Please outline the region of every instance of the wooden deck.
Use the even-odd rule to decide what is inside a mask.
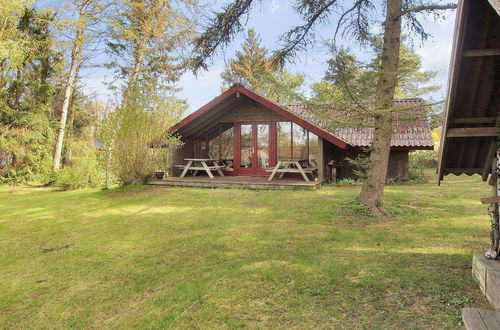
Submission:
[[[215,188],[248,189],[271,190],[298,189],[317,189],[321,186],[320,182],[310,181],[312,182],[306,182],[301,179],[292,179],[288,178],[280,179],[275,179],[272,181],[267,181],[268,177],[253,177],[235,176],[215,177],[213,180],[205,176],[197,176],[195,177],[169,177],[162,180],[152,180],[147,183],[151,185],[169,186],[192,187]]]
[[[473,263],[472,272],[474,279],[478,282],[481,292],[485,295],[487,299],[490,303],[495,309],[500,309],[500,260],[494,260],[488,259],[483,255],[477,254],[473,256]]]
[[[462,318],[466,329],[477,330],[500,329],[500,311],[496,311],[500,309],[500,261],[488,259],[483,254],[477,254],[473,256],[472,265],[472,274],[474,279],[478,282],[480,290],[486,297],[495,310],[490,310],[474,308],[464,308],[462,311]]]

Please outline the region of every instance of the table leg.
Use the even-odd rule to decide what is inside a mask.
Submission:
[[[193,178],[194,177],[198,174],[198,170],[194,170],[192,174]]]
[[[194,161],[188,161],[188,163],[185,167],[183,171],[180,176],[181,178],[184,177],[191,166],[193,162]]]
[[[280,166],[281,166],[281,161],[277,161],[279,162],[277,163],[275,168],[273,170],[269,178],[268,177],[268,181],[272,181],[272,180]]]
[[[222,171],[222,170],[219,169],[218,172],[221,177],[224,177],[225,176]]]
[[[210,178],[213,179],[214,179],[214,177],[205,161],[200,162],[202,163],[202,165]]]
[[[310,182],[310,181],[300,164],[299,162],[295,162],[295,164],[306,182]]]

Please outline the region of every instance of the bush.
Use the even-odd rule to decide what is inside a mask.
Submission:
[[[72,157],[70,162],[62,169],[57,172],[56,176],[55,185],[62,188],[64,190],[78,189],[90,187],[97,187],[103,184],[104,180],[104,174],[98,159],[98,151],[93,144],[92,141],[84,140],[70,143],[70,147],[72,152]]]
[[[171,109],[157,108],[148,108],[138,101],[134,103],[125,103],[113,113],[106,118],[100,135],[110,160],[111,169],[114,175],[125,185],[141,184],[146,182],[156,171],[165,167],[171,152],[180,142],[177,138],[166,133],[174,122],[172,114],[185,104],[172,101]]]
[[[436,168],[438,164],[439,154],[438,150],[417,150],[409,154],[410,162],[410,167],[413,168],[421,169]]]

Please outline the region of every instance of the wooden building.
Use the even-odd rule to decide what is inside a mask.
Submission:
[[[323,123],[303,105],[282,106],[240,85],[235,85],[207,104],[172,127],[172,131],[180,135],[183,145],[175,154],[173,164],[185,164],[187,158],[208,158],[229,160],[230,166],[225,171],[225,175],[238,176],[268,176],[270,168],[274,167],[279,159],[301,159],[307,161],[311,168],[317,167],[318,182],[324,181],[328,163],[334,164],[338,178],[353,177],[352,168],[346,160],[347,157],[354,159],[369,148],[373,134],[373,128],[367,127],[344,128],[336,127],[332,128],[330,123]],[[409,99],[395,101],[409,117],[400,118],[396,120],[388,173],[389,177],[402,180],[409,179],[409,164],[408,153],[413,150],[433,149],[431,132],[419,99]],[[174,169],[174,175],[178,175],[180,171]]]
[[[498,118],[500,114],[500,0],[461,0],[458,7],[448,87],[445,118],[440,147],[440,158],[438,170],[440,184],[447,174],[464,175],[478,174],[493,186],[493,196],[487,196],[483,200],[483,204],[490,204],[490,212],[492,220],[492,248],[484,254],[473,255],[473,274],[480,288],[495,309],[500,309],[500,261],[491,259],[498,259],[500,234],[499,225],[499,167],[500,163]],[[466,329],[500,329],[500,312],[466,307],[461,313]]]

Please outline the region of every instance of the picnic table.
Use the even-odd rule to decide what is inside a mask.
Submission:
[[[276,173],[280,173],[280,180],[284,175],[286,173],[300,173],[306,182],[311,182],[307,175],[307,173],[311,174],[318,169],[314,167],[303,167],[301,163],[306,163],[308,160],[300,159],[280,159],[277,163],[273,170],[269,170],[271,174],[268,179],[268,181],[272,181]]]
[[[212,179],[214,178],[212,171],[217,171],[220,176],[224,176],[222,171],[227,166],[218,164],[219,160],[215,159],[206,158],[187,158],[183,160],[189,162],[185,165],[177,166],[183,168],[183,172],[181,173],[180,177],[184,177],[190,169],[193,171],[193,176],[197,175],[198,171],[202,170],[206,171],[207,175]]]

